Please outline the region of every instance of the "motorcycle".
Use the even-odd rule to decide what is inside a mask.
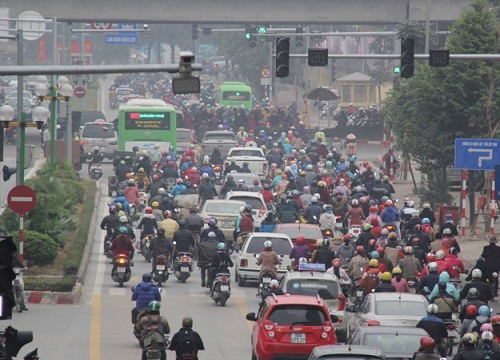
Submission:
[[[270,284],[273,279],[277,279],[273,271],[269,270],[265,270],[263,271],[262,271],[259,277],[259,284],[258,291],[257,295],[261,294],[266,291],[269,291],[270,288]]]
[[[187,278],[189,278],[193,269],[193,257],[191,253],[187,252],[179,252],[176,257],[174,261],[173,268],[173,273],[177,279],[184,283],[186,282]]]
[[[135,204],[130,204],[130,217],[131,223],[138,221],[140,218],[140,213],[137,205]]]
[[[225,306],[227,300],[229,300],[231,287],[230,286],[230,272],[223,272],[221,273],[217,273],[213,282],[211,293],[211,297],[217,305],[218,302],[221,306]]]
[[[149,235],[151,234],[147,235],[142,239],[143,245],[141,252],[144,257],[146,261],[146,262],[150,263],[151,261],[152,251],[150,247],[151,247],[151,242],[153,238],[153,235]]]
[[[410,290],[410,293],[416,293],[416,288],[417,290],[419,283],[419,281],[418,277],[408,277],[407,280],[408,286]]]
[[[97,163],[92,163],[89,170],[89,174],[90,178],[97,181],[98,180],[103,176],[103,171],[102,173],[101,165]]]
[[[115,192],[119,190],[118,188],[119,182],[117,177],[115,176],[109,176],[108,179],[108,196],[111,197],[113,196],[113,192]]]
[[[118,100],[116,99],[112,99],[109,104],[110,108],[110,109],[115,110],[113,109],[118,109],[119,105]]]
[[[110,250],[109,252],[109,247],[110,247],[113,240],[115,236],[114,233],[114,229],[110,232],[109,232],[105,235],[104,242],[104,252],[109,259],[113,258],[112,257],[112,254]]]
[[[354,304],[356,306],[360,305],[363,299],[363,288],[359,286],[360,279],[359,277],[354,279],[353,279],[351,288],[350,289],[350,302]]]
[[[344,228],[343,224],[344,218],[342,215],[336,215],[335,218],[335,222],[333,231],[334,237],[343,237],[344,233]]]
[[[215,183],[216,185],[220,185],[222,184],[223,174],[223,170],[221,165],[214,165],[213,169],[215,173]]]
[[[129,281],[131,277],[130,260],[128,256],[124,254],[120,254],[113,259],[113,268],[111,274],[112,279],[114,282],[118,282],[120,287],[123,287],[124,283]]]
[[[362,231],[362,229],[361,225],[351,225],[349,229],[349,234],[351,235],[351,239],[354,241],[356,241],[357,240],[359,236]]]
[[[444,324],[446,327],[448,332],[448,336],[444,341],[446,342],[447,354],[449,356],[451,356],[453,351],[453,347],[456,342],[458,342],[459,338],[459,334],[457,330],[459,326],[459,325],[456,319],[446,319],[444,320]]]
[[[15,307],[17,312],[20,313],[25,309],[25,305],[24,292],[21,288],[20,283],[20,278],[24,269],[20,268],[14,268],[15,278],[13,281],[13,291],[15,303]]]
[[[155,266],[155,268],[153,272],[153,281],[156,282],[158,287],[161,288],[163,283],[164,283],[168,280],[169,276],[168,267],[168,260],[166,256],[164,255],[160,255],[156,257]]]

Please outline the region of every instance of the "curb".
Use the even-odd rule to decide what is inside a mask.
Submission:
[[[87,238],[79,268],[76,278],[76,282],[71,292],[34,291],[25,291],[25,297],[28,303],[41,304],[63,304],[68,305],[77,303],[81,297],[83,285],[85,281],[86,271],[90,261],[92,246],[94,239],[94,232],[91,230],[88,235]],[[97,210],[100,204],[101,194],[101,187],[99,182],[97,182],[95,198],[95,203],[91,221],[89,228],[94,230],[96,227],[98,211]]]

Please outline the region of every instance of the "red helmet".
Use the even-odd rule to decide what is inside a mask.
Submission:
[[[356,253],[364,253],[364,249],[363,246],[357,246],[356,249]]]
[[[172,161],[170,161],[166,164],[169,166],[175,166],[175,163]]]
[[[379,248],[378,246],[376,250],[382,257],[384,254],[384,248],[379,246]]]
[[[378,211],[377,207],[375,206],[370,206],[369,208],[369,212],[372,213],[374,213]]]
[[[435,254],[429,253],[426,257],[427,263],[435,262],[436,261],[436,257]]]
[[[342,264],[341,260],[339,258],[335,258],[332,262],[332,265],[335,267],[340,267]]]
[[[351,235],[349,234],[345,234],[343,237],[343,239],[344,241],[349,240],[351,240]]]
[[[371,239],[368,244],[373,247],[377,245],[377,241],[375,239]]]
[[[163,214],[164,218],[170,218],[172,216],[172,212],[170,210],[166,210]]]
[[[435,343],[434,339],[429,336],[422,336],[420,339],[420,344],[421,350],[433,350],[435,347]]]
[[[300,236],[297,236],[296,240],[296,244],[298,245],[302,245],[305,244],[305,237],[302,235],[298,235]]]
[[[469,316],[476,316],[478,311],[477,307],[474,305],[468,305],[466,309],[466,315]]]
[[[154,174],[156,175],[153,175],[153,181],[159,181],[160,180],[160,176],[158,174]]]
[[[153,213],[152,208],[148,207],[146,208],[145,209],[145,214],[151,214]]]

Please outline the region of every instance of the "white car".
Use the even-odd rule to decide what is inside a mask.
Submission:
[[[225,196],[225,200],[237,200],[244,201],[248,205],[252,206],[252,213],[254,221],[254,228],[259,229],[261,223],[266,217],[268,213],[268,209],[261,193],[246,191],[229,191]],[[253,186],[250,183],[249,187]]]
[[[281,260],[281,264],[277,266],[279,278],[283,277],[287,271],[287,267],[292,265],[292,259],[288,258],[294,245],[291,240],[286,234],[272,233],[250,233],[239,249],[236,249],[235,274],[235,278],[238,282],[239,286],[244,286],[247,281],[258,281],[260,272],[260,268],[257,264],[257,257],[264,249],[264,242],[268,240],[272,242],[273,246],[273,250],[277,253]]]
[[[244,163],[248,163],[249,168],[253,174],[257,174],[261,178],[265,178],[268,172],[268,163],[263,150],[257,147],[250,147],[234,147],[230,149],[228,153],[226,163],[226,167],[230,162],[231,160],[235,160],[235,162],[238,166],[242,167]]]

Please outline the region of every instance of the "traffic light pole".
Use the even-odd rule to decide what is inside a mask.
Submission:
[[[23,107],[24,99],[23,95],[24,87],[24,83],[23,76],[19,75],[17,79],[17,117],[21,124],[19,128],[18,140],[16,146],[16,166],[18,171],[16,173],[16,185],[24,185],[24,162],[25,130],[24,126],[25,122],[25,116]],[[18,51],[18,65],[23,66],[23,55],[24,51],[23,36],[23,30],[18,30],[16,35],[17,39]]]
[[[50,104],[51,108],[50,112],[50,138],[51,142],[50,147],[50,157],[49,161],[50,177],[50,181],[54,180],[55,156],[56,127],[56,120],[57,102],[56,98],[57,94],[56,83],[56,75],[52,75],[51,80],[51,84],[50,88],[51,92],[51,100]]]

